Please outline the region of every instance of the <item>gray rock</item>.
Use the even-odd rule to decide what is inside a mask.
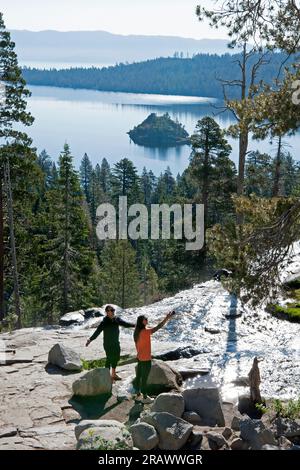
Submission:
[[[92,427],[85,430],[81,433],[79,439],[77,443],[77,450],[105,450],[132,449],[133,445],[130,433],[126,430],[125,426],[121,427],[113,426],[104,426],[100,427],[99,426],[95,427]]]
[[[240,421],[244,418],[242,417],[244,416],[235,414],[237,415],[233,416],[231,424],[231,429],[235,431],[240,431]]]
[[[48,357],[48,363],[59,367],[66,370],[73,371],[80,371],[82,368],[82,364],[81,359],[78,353],[67,347],[63,345],[58,343],[53,346],[49,352]]]
[[[184,400],[182,395],[178,393],[163,393],[158,396],[155,400],[151,408],[152,412],[167,412],[181,418],[183,414],[185,406]]]
[[[202,423],[202,418],[195,412],[189,411],[191,412],[184,412],[182,416],[182,420],[183,419],[188,422],[194,425],[201,425]]]
[[[231,428],[227,427],[226,427],[222,433],[223,437],[227,440],[231,438],[229,437],[231,437],[233,433]]]
[[[233,450],[246,450],[248,447],[244,440],[240,438],[236,438],[231,442],[230,447]]]
[[[214,386],[208,386],[205,384],[197,388],[184,390],[183,395],[185,402],[185,411],[193,411],[200,415],[202,419],[202,426],[213,426],[217,425],[221,427],[225,426],[225,421],[224,416],[221,405],[221,401],[218,388]]]
[[[163,450],[179,450],[185,445],[189,438],[193,430],[193,426],[180,418],[176,417],[169,413],[161,412],[163,413],[151,413],[141,420],[144,422],[146,422],[154,427],[158,433],[159,437],[159,448]]]
[[[188,441],[188,445],[192,450],[196,450],[201,448],[201,446],[203,439],[203,434],[202,432],[193,430],[191,435]]]
[[[205,327],[205,332],[207,332],[211,334],[219,334],[221,331],[217,328],[209,327]]]
[[[153,360],[151,370],[148,379],[147,384],[150,389],[163,392],[176,389],[180,389],[179,388],[181,384],[180,381],[181,377],[180,374],[163,361]]]
[[[85,319],[88,319],[98,317],[102,317],[106,314],[105,313],[103,308],[95,307],[94,308],[90,308],[84,311],[84,315]]]
[[[17,428],[13,427],[0,427],[0,438],[9,437],[17,435]]]
[[[284,436],[280,436],[278,440],[279,447],[283,449],[290,449],[292,446],[293,445],[291,441],[289,440]]]
[[[83,420],[77,425],[76,425],[74,430],[76,439],[78,440],[82,432],[90,428],[113,428],[111,427],[122,429],[124,428],[124,425],[118,421],[114,420]]]
[[[268,429],[265,426],[260,420],[253,420],[249,418],[241,420],[240,425],[241,438],[246,441],[253,450],[258,450],[262,448],[265,444],[272,445],[277,445],[277,443],[272,432]]]
[[[227,446],[227,442],[223,435],[216,432],[208,432],[206,435],[208,439],[211,449],[216,450],[217,450],[225,446],[226,448]]]
[[[155,428],[151,425],[146,423],[136,423],[130,427],[130,431],[132,436],[134,446],[141,450],[151,450],[158,446],[159,438]]]
[[[61,317],[59,323],[62,326],[70,326],[76,324],[80,324],[84,323],[85,319],[83,310],[79,310],[81,311],[71,312],[70,312]]]
[[[155,359],[159,359],[165,361],[171,361],[178,360],[184,358],[190,358],[202,353],[202,350],[198,349],[193,348],[195,347],[189,346],[183,346],[173,350],[167,351],[158,355],[154,356]]]
[[[278,417],[274,420],[271,429],[274,433],[276,437],[284,436],[288,438],[291,438],[300,436],[300,419],[290,420],[292,419]]]
[[[111,394],[112,388],[112,383],[109,369],[103,368],[98,368],[89,372],[74,382],[72,386],[73,391],[74,395],[85,396],[95,396],[103,394]]]

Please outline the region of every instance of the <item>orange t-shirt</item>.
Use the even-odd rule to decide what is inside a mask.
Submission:
[[[146,328],[142,330],[141,329],[138,340],[136,344],[137,353],[137,357],[139,361],[150,361],[151,359],[151,339],[152,329],[148,328],[147,330]]]

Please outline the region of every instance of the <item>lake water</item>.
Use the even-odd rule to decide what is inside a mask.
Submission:
[[[84,153],[88,154],[94,165],[105,157],[111,165],[126,157],[133,161],[139,172],[144,166],[157,175],[169,166],[174,175],[181,172],[188,166],[191,149],[188,145],[171,148],[148,148],[135,145],[126,133],[135,126],[139,124],[152,112],[160,114],[168,112],[173,119],[177,119],[184,124],[189,134],[194,131],[197,121],[207,115],[211,116],[219,112],[216,100],[208,98],[155,95],[103,92],[87,90],[79,90],[49,87],[30,86],[32,95],[29,101],[29,108],[35,118],[34,124],[28,131],[39,151],[45,148],[52,158],[57,159],[65,142],[69,143],[77,168]],[[293,155],[295,159],[299,159],[300,141],[300,133],[295,136],[285,139],[286,147]],[[276,155],[276,143],[272,145],[267,141],[263,142],[250,141],[250,150],[257,149],[268,152],[272,155]],[[223,113],[214,116],[218,123],[224,128],[233,122],[231,115]],[[232,158],[236,163],[238,159],[238,145],[236,140],[228,139],[233,147]]]

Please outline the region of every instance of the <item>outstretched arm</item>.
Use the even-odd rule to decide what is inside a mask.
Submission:
[[[172,315],[171,313],[168,313],[166,317],[155,327],[151,329],[152,334],[156,332],[163,327],[164,327],[167,322],[171,319]]]
[[[134,328],[135,326],[135,324],[133,323],[127,322],[124,320],[120,318],[118,320],[119,325],[126,328]]]
[[[103,320],[97,328],[93,335],[87,340],[86,346],[87,346],[94,340],[98,337],[103,330],[104,327],[103,322]]]

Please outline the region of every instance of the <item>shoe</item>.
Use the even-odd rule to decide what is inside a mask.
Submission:
[[[141,400],[143,404],[150,404],[154,402],[154,399],[150,398],[152,397],[147,396],[145,397]]]
[[[141,401],[142,398],[142,394],[140,393],[135,393],[137,394],[133,395],[133,400],[136,401]]]
[[[117,375],[116,375],[112,377],[112,381],[120,381],[123,379]]]

